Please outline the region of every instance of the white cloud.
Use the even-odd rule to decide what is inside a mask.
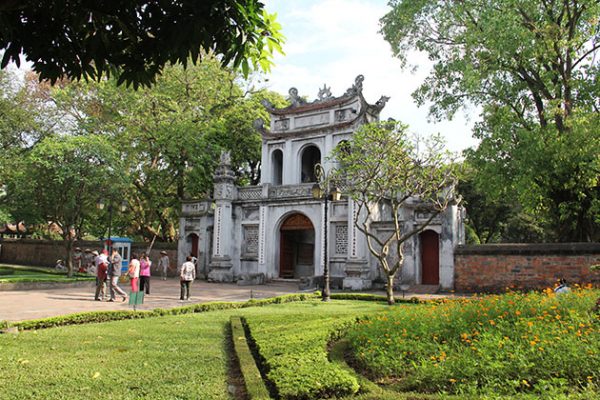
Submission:
[[[451,150],[458,151],[477,143],[471,136],[472,121],[467,123],[463,115],[457,115],[454,120],[436,124],[428,123],[426,107],[418,108],[410,95],[427,76],[430,64],[425,55],[416,53],[410,57],[410,63],[420,66],[416,73],[401,70],[399,61],[393,57],[390,47],[379,32],[379,20],[389,8],[384,1],[368,0],[297,0],[287,1],[267,0],[266,7],[269,12],[277,12],[279,21],[283,27],[283,32],[287,39],[284,49],[286,56],[276,56],[275,65],[269,79],[269,88],[287,95],[289,87],[296,87],[301,95],[307,96],[309,100],[316,98],[318,90],[326,83],[337,97],[353,84],[356,75],[365,75],[364,94],[368,101],[375,102],[382,94],[392,97],[382,113],[383,120],[391,117],[409,124],[412,130],[424,135],[439,132],[443,133]]]

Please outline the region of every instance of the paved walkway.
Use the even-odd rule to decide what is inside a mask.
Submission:
[[[92,281],[89,285],[76,287],[36,290],[4,291],[0,292],[0,320],[17,321],[41,318],[87,311],[116,310],[125,310],[130,308],[127,302],[122,303],[119,295],[114,302],[102,302],[94,300],[95,286]],[[170,278],[165,281],[158,279],[152,279],[150,295],[145,296],[143,305],[137,307],[141,310],[150,310],[156,308],[170,308],[197,303],[216,301],[245,301],[251,298],[264,298],[299,292],[297,283],[280,282],[257,286],[239,286],[235,284],[210,283],[203,281],[195,281],[192,286],[190,301],[179,301],[179,292],[180,288],[178,279]],[[130,290],[128,283],[120,285],[128,294]]]
[[[124,310],[132,308],[118,296],[115,302],[102,302],[94,300],[95,286],[91,281],[89,285],[76,287],[47,289],[38,289],[14,291],[0,291],[0,320],[17,321],[42,318],[88,311],[117,310]],[[194,281],[191,291],[191,299],[187,301],[179,301],[179,281],[175,278],[170,278],[165,281],[155,278],[151,282],[151,290],[150,295],[145,296],[144,304],[137,308],[141,310],[150,310],[156,308],[172,308],[190,304],[217,301],[245,301],[251,298],[267,298],[292,293],[301,293],[296,282],[272,282],[266,285],[250,286],[240,286],[236,284],[210,283],[203,281]],[[443,295],[416,295],[421,298],[428,298],[447,297]],[[129,283],[120,285],[129,294]],[[406,298],[415,296],[407,293]],[[395,296],[402,296],[398,292]],[[384,295],[383,292],[376,293]]]

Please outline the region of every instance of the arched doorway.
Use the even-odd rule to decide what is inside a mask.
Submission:
[[[310,145],[305,148],[302,152],[301,161],[301,175],[300,179],[301,183],[316,182],[316,178],[314,170],[315,165],[321,162],[321,153],[318,147],[314,145]]]
[[[280,241],[279,274],[280,278],[300,278],[314,275],[314,257],[315,235],[314,228],[310,220],[303,214],[296,213],[287,217],[281,226],[280,231]]]
[[[421,250],[421,256],[422,276],[421,283],[425,285],[439,285],[439,236],[435,231],[427,230],[420,234]]]

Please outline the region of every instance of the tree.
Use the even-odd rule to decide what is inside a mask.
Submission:
[[[333,185],[344,181],[343,192],[348,194],[357,205],[354,223],[358,230],[365,235],[370,253],[376,258],[387,279],[387,299],[389,304],[394,304],[393,287],[394,277],[402,267],[404,258],[403,245],[406,241],[426,228],[429,223],[455,200],[454,188],[457,182],[457,171],[449,153],[443,150],[443,143],[438,135],[426,140],[412,140],[407,132],[408,126],[394,122],[384,122],[365,125],[356,131],[347,145],[339,147],[334,151],[332,157],[339,162],[341,168],[331,175]],[[414,201],[429,213],[429,219],[416,225],[402,223],[404,207],[408,205],[414,206]],[[391,230],[378,230],[376,225],[391,220]]]
[[[18,171],[12,176],[7,186],[7,192],[11,193],[9,205],[13,215],[28,222],[53,223],[59,228],[65,245],[68,273],[70,277],[73,273],[72,252],[74,242],[79,236],[86,219],[95,212],[95,205],[100,196],[115,195],[122,192],[123,185],[118,153],[105,137],[98,135],[68,136],[53,135],[44,139],[33,148],[21,161]]]
[[[435,118],[451,117],[462,105],[473,104],[482,107],[481,121],[475,127],[474,136],[482,140],[479,147],[466,155],[477,172],[476,184],[478,188],[499,201],[505,193],[514,193],[523,210],[536,219],[546,220],[551,227],[554,239],[562,241],[590,241],[599,235],[598,220],[600,197],[600,132],[597,128],[600,92],[597,55],[600,48],[600,31],[598,27],[600,4],[597,0],[501,0],[493,2],[477,0],[455,1],[424,0],[420,1],[393,1],[391,11],[382,18],[382,33],[404,65],[408,59],[408,50],[415,49],[425,52],[434,63],[431,74],[413,95],[419,103],[432,102],[430,112]]]
[[[273,52],[281,52],[283,37],[274,16],[267,13],[259,0],[189,0],[167,1],[143,0],[125,1],[55,0],[42,2],[30,0],[8,0],[0,3],[0,49],[6,50],[0,66],[4,69],[11,60],[19,65],[21,53],[26,56],[41,79],[53,81],[66,77],[70,79],[90,78],[98,79],[105,74],[118,73],[118,83],[126,82],[128,86],[150,85],[161,72],[165,64],[178,62],[187,65],[189,59],[194,63],[201,57],[203,50],[219,55],[223,64],[241,68],[246,76],[251,67],[269,71]]]
[[[106,135],[120,152],[132,186],[125,194],[130,206],[126,215],[131,228],[129,232],[150,240],[155,237],[163,241],[175,240],[181,199],[209,196],[213,184],[212,177],[221,149],[230,150],[239,183],[247,183],[258,175],[261,140],[260,135],[251,125],[256,118],[268,119],[268,115],[259,101],[266,97],[274,101],[282,97],[269,92],[243,88],[237,72],[222,67],[214,57],[207,56],[199,64],[184,68],[179,65],[168,65],[152,87],[131,91],[117,85],[113,79],[99,82],[72,82],[52,89],[50,95],[57,113],[64,117],[60,119],[71,123],[62,129],[72,134],[93,133]]]

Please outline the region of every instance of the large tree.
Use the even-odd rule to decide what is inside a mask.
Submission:
[[[146,0],[115,1],[105,0],[52,0],[43,2],[32,0],[10,0],[0,2],[0,50],[5,50],[0,67],[5,68],[11,60],[19,64],[22,53],[33,65],[33,69],[44,79],[54,82],[58,79],[100,78],[104,74],[117,73],[121,82],[136,86],[151,84],[166,64],[179,62],[186,65],[190,59],[194,63],[203,55],[202,50],[211,51],[220,56],[223,64],[241,68],[246,75],[252,67],[269,70],[273,51],[281,52],[282,35],[273,15],[266,13],[263,3],[257,0],[178,0],[168,1]]]
[[[44,139],[39,143],[15,165],[19,168],[11,177],[6,187],[7,192],[11,194],[9,204],[13,215],[30,223],[52,224],[58,228],[65,245],[65,255],[69,276],[73,274],[72,253],[74,241],[79,238],[86,219],[95,214],[95,203],[102,197],[115,197],[122,194],[124,187],[118,152],[109,142],[106,137],[99,135],[72,136],[68,135],[53,135]]]
[[[431,114],[437,118],[450,117],[462,106],[472,103],[482,108],[481,122],[476,125],[474,135],[482,141],[477,149],[468,153],[469,160],[478,173],[476,182],[480,189],[497,199],[506,196],[519,202],[531,216],[544,221],[550,226],[555,240],[568,241],[588,241],[598,237],[600,208],[600,147],[599,112],[600,86],[598,78],[599,27],[600,3],[596,0],[500,0],[491,2],[479,0],[444,1],[438,0],[404,1],[391,1],[392,10],[382,18],[382,32],[398,57],[405,63],[409,60],[409,50],[425,51],[434,64],[431,74],[413,95],[421,105],[432,101]]]
[[[108,136],[125,161],[125,173],[129,175],[132,188],[125,193],[130,205],[126,216],[131,227],[129,234],[139,235],[150,240],[155,236],[164,241],[175,240],[181,199],[209,196],[212,186],[212,175],[221,150],[231,150],[234,167],[238,174],[238,183],[253,183],[258,176],[261,140],[259,134],[251,125],[256,118],[268,119],[268,115],[259,101],[266,97],[281,104],[282,97],[272,93],[247,87],[235,71],[222,67],[216,58],[206,57],[201,63],[184,68],[178,65],[168,65],[152,87],[131,91],[117,85],[113,79],[99,82],[74,82],[52,88],[49,94],[55,109],[68,123],[62,129],[73,134],[96,133]]]
[[[450,154],[443,149],[443,143],[438,135],[424,140],[410,135],[407,126],[397,122],[384,122],[365,125],[358,129],[348,143],[335,149],[332,156],[339,164],[340,168],[330,175],[331,185],[343,185],[343,193],[348,194],[357,206],[354,223],[358,230],[365,235],[369,251],[376,259],[387,280],[387,298],[389,305],[394,303],[393,288],[395,275],[402,269],[404,258],[403,246],[405,242],[426,228],[432,220],[447,208],[456,198],[454,189],[457,182],[457,168]],[[404,224],[405,213],[416,206],[430,216],[417,224]],[[391,226],[384,229],[377,229],[389,221]]]

